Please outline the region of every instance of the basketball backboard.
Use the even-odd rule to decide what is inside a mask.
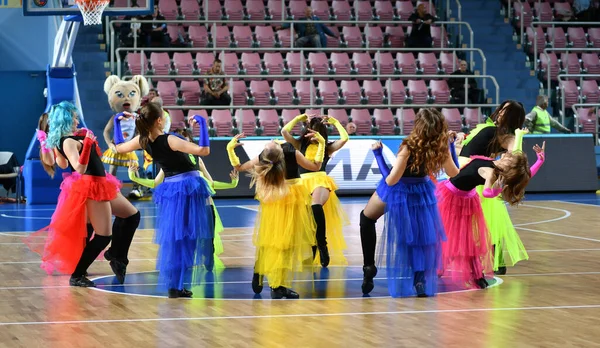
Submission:
[[[76,15],[80,12],[74,0],[22,0],[23,12],[24,16],[59,16]],[[115,16],[142,15],[152,13],[154,5],[154,0],[110,0],[109,4],[104,10],[103,15]]]

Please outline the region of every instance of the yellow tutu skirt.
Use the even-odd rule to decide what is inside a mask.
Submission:
[[[315,237],[316,227],[310,206],[311,200],[310,192],[297,179],[288,181],[290,185],[290,191],[284,198],[271,202],[260,202],[258,215],[255,226],[253,240],[257,253],[256,257],[255,272],[266,277],[271,288],[284,287],[291,287],[294,272],[302,272],[303,261],[312,258],[312,245],[315,245]]]
[[[344,252],[347,248],[343,233],[343,227],[350,224],[349,218],[343,208],[340,201],[335,192],[338,188],[334,179],[322,171],[318,172],[306,173],[301,175],[302,184],[306,187],[311,194],[317,187],[323,187],[329,190],[330,194],[329,198],[323,207],[326,223],[326,233],[327,243],[331,261],[330,262],[331,265],[348,265]],[[316,266],[320,264],[320,259],[318,251],[314,261]]]
[[[109,148],[103,153],[102,160],[103,163],[115,166],[128,167],[131,161],[138,162],[138,158],[135,152],[125,153],[115,153]]]

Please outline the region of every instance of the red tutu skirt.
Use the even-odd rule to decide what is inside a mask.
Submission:
[[[86,203],[88,199],[99,201],[110,201],[115,199],[121,187],[121,183],[113,176],[107,173],[105,177],[83,175],[75,172],[64,176],[56,208],[49,225],[25,238],[25,242],[31,250],[41,255],[42,259],[41,268],[51,275],[54,271],[65,274],[72,274],[80,258],[86,243],[87,231],[86,226],[87,218]]]
[[[480,199],[475,189],[467,192],[458,189],[449,180],[438,183],[436,192],[441,216],[448,240],[442,245],[444,274],[452,276],[453,281],[469,287],[476,287],[474,280],[482,278],[485,273],[491,274],[493,264],[491,254],[491,241],[481,206]]]

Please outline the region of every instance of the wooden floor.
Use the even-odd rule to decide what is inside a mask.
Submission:
[[[551,200],[531,201],[516,209],[509,209],[531,259],[520,263],[499,280],[496,286],[484,290],[441,293],[433,298],[394,299],[383,296],[368,298],[352,295],[359,292],[362,258],[358,228],[358,216],[365,203],[355,199],[344,204],[353,224],[344,230],[349,247],[347,254],[350,265],[347,269],[331,268],[329,281],[336,287],[349,287],[318,298],[271,301],[266,287],[261,300],[245,297],[250,291],[249,277],[225,284],[227,289],[209,299],[174,300],[152,295],[152,282],[120,287],[115,290],[69,288],[67,276],[47,276],[39,267],[39,258],[21,243],[22,232],[34,230],[47,223],[53,209],[36,210],[0,205],[0,280],[0,347],[372,347],[600,347],[598,320],[600,316],[600,206]],[[250,201],[234,206],[228,201],[218,201],[225,226],[223,259],[230,274],[250,274],[254,255],[251,238],[254,203]],[[148,202],[140,205],[144,220],[130,252],[129,281],[148,280],[153,271],[156,248],[152,243],[152,205]],[[90,268],[91,278],[111,279],[108,262],[99,261]],[[385,293],[385,281],[378,276],[375,290]],[[351,279],[334,278],[331,274],[352,274]]]

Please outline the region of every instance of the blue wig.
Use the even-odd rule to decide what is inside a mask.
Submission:
[[[48,117],[49,131],[47,139],[47,146],[50,148],[55,148],[59,146],[61,138],[73,132],[73,112],[78,116],[78,112],[77,109],[73,103],[67,101],[63,101],[60,103],[52,106]]]

